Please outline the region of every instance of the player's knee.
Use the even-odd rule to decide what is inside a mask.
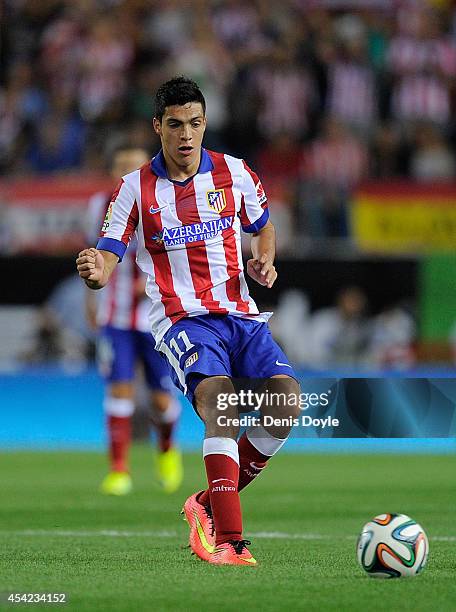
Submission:
[[[108,392],[111,397],[118,399],[134,399],[134,385],[130,382],[124,381],[122,382],[114,382],[110,384]]]
[[[270,405],[271,413],[278,418],[295,418],[299,416],[300,412],[300,385],[294,378],[287,376],[275,376],[268,381],[268,391],[272,399]]]
[[[238,416],[237,408],[233,406],[222,404],[221,399],[234,392],[234,387],[229,377],[215,376],[206,378],[199,383],[195,391],[195,406],[198,413],[204,422],[206,429],[206,435],[210,437],[214,436],[236,438],[239,432],[239,427],[236,423]]]

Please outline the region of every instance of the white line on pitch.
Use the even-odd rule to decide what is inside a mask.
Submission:
[[[8,531],[4,530],[0,532],[0,536],[49,536],[72,537],[139,537],[166,538],[177,537],[181,534],[175,531],[166,531],[168,530],[156,531],[100,530],[96,531],[58,530],[28,530]],[[264,539],[310,540],[319,540],[344,539],[353,540],[356,536],[351,535],[341,536],[325,534],[309,533],[297,533],[275,532],[259,531],[261,532],[250,532],[246,535],[253,538]],[[456,536],[434,536],[429,538],[431,541],[456,542]]]
[[[178,533],[174,531],[136,531],[100,530],[96,531],[74,530],[21,530],[19,531],[0,531],[0,535],[37,536],[52,536],[75,537],[154,537],[158,538],[177,537]]]
[[[356,539],[356,536],[351,535],[343,536],[332,535],[326,534],[298,533],[270,532],[253,532],[248,534],[249,536],[257,538],[274,539],[305,540],[317,540],[346,539],[351,540]],[[428,538],[432,541],[440,541],[451,542],[456,541],[456,536],[436,536]]]
[[[312,540],[331,539],[334,537],[337,539],[341,539],[341,536],[333,536],[321,534],[311,533],[295,533],[291,534],[283,532],[270,532],[263,531],[259,532],[249,532],[249,537],[269,539],[297,539]],[[353,537],[349,535],[350,539]]]

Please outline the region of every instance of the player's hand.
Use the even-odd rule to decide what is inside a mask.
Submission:
[[[278,276],[272,261],[268,258],[266,254],[264,254],[258,259],[251,259],[247,261],[247,272],[251,278],[252,278],[261,285],[271,288]]]
[[[89,286],[93,284],[96,285],[100,284],[103,279],[104,269],[104,259],[101,253],[96,248],[88,248],[90,249],[85,249],[79,253],[76,262],[77,269],[80,277],[89,282]]]

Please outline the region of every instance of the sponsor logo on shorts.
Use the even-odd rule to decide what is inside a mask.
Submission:
[[[286,363],[281,362],[280,363],[277,359],[275,363],[278,366],[288,367],[291,368],[291,366],[290,365]]]
[[[186,368],[190,367],[192,365],[198,360],[199,356],[198,357],[198,352],[195,352],[186,359],[184,366]]]

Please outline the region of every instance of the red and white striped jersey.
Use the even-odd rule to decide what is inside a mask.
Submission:
[[[274,136],[285,131],[289,133],[297,132],[304,133],[309,129],[309,115],[316,101],[315,86],[308,73],[300,68],[292,66],[287,69],[270,67],[260,67],[252,71],[252,80],[259,99],[259,106],[258,121],[260,130],[270,136]],[[288,100],[285,105],[282,100]]]
[[[372,123],[375,111],[375,82],[373,70],[369,67],[353,62],[338,62],[333,63],[329,72],[328,108],[331,116],[335,116],[341,120],[360,126],[367,126]]]
[[[112,275],[108,285],[96,293],[98,299],[97,310],[97,325],[102,326],[108,325],[123,330],[132,330],[146,332],[150,332],[150,326],[148,318],[149,305],[146,296],[139,298],[137,287],[144,275],[136,264],[136,251],[135,244],[131,243],[129,251],[123,260],[122,266],[117,266]],[[111,201],[111,194],[101,192],[96,194],[89,200],[88,211],[88,221],[87,225],[89,229],[87,237],[91,245],[96,241],[105,218],[108,207]]]
[[[368,157],[367,150],[363,143],[353,137],[349,136],[335,142],[324,138],[314,141],[308,148],[304,156],[303,173],[306,178],[327,185],[343,188],[349,188],[361,181],[366,176],[368,165]]]
[[[392,38],[387,55],[389,69],[396,78],[396,82],[393,89],[392,108],[395,115],[398,119],[411,121],[426,120],[443,125],[447,124],[451,118],[451,89],[448,83],[456,74],[456,46],[451,39],[442,36],[438,38],[422,39],[414,36],[400,35]]]
[[[393,112],[398,119],[412,121],[425,120],[434,122],[441,125],[447,124],[451,116],[451,103],[449,89],[443,81],[431,75],[412,75],[402,78],[393,91],[392,104]]]
[[[168,179],[162,152],[139,169],[123,177],[114,194],[104,222],[98,248],[115,253],[121,260],[134,231],[138,239],[137,264],[148,276],[146,291],[151,300],[149,315],[151,329],[158,346],[163,336],[170,326],[182,318],[208,314],[227,314],[267,321],[269,313],[260,314],[255,303],[249,295],[243,271],[240,228],[249,233],[258,232],[266,223],[269,216],[266,197],[258,176],[240,159],[202,149],[200,166],[196,175],[182,183]]]

